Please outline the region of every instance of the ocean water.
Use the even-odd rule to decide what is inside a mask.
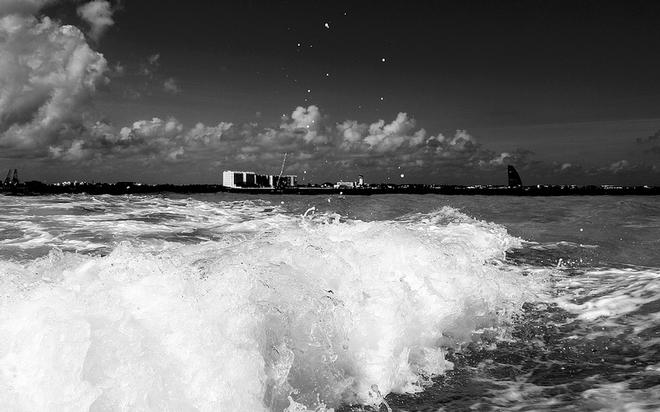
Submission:
[[[559,197],[555,198],[416,196],[247,196],[217,194],[209,195],[0,197],[0,406],[7,411],[250,411],[577,410],[660,410],[660,199],[655,197]]]

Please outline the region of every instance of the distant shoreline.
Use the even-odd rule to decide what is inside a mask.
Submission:
[[[185,194],[204,193],[235,193],[255,195],[350,195],[415,194],[513,196],[583,196],[606,195],[618,196],[623,195],[660,195],[660,186],[605,186],[543,185],[518,187],[496,186],[412,185],[383,185],[359,188],[340,188],[299,186],[279,189],[265,188],[230,188],[220,185],[198,184],[185,185],[159,184],[154,185],[129,182],[108,183],[58,184],[46,184],[38,182],[28,182],[17,186],[0,187],[0,194],[12,196],[38,196],[58,194],[84,194],[95,195],[108,194],[113,195],[175,193]]]

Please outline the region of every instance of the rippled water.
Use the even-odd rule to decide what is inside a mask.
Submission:
[[[653,197],[568,197],[552,198],[415,196],[327,197],[267,196],[262,198],[220,194],[192,196],[121,196],[0,197],[0,404],[11,410],[245,410],[490,410],[656,410],[660,406],[660,200]]]

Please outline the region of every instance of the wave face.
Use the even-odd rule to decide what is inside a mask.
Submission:
[[[506,251],[523,247],[521,240],[508,234],[503,226],[474,219],[450,207],[368,221],[334,213],[330,198],[323,211],[309,210],[302,216],[278,202],[140,197],[77,197],[0,200],[6,212],[0,223],[0,403],[12,410],[68,411],[153,410],[317,410],[351,404],[380,405],[389,393],[409,394],[420,392],[453,367],[450,354],[476,342],[510,338],[513,320],[521,314],[524,302],[536,302],[546,296],[551,269],[507,261]],[[581,309],[566,303],[568,310]]]

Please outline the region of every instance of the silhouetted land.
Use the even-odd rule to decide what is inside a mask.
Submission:
[[[220,185],[198,184],[184,185],[162,184],[141,184],[132,182],[47,184],[41,182],[33,181],[10,186],[0,186],[0,194],[31,196],[59,194],[87,194],[94,195],[107,194],[116,195],[166,193],[180,193],[184,194],[225,192],[260,195],[267,194],[328,195],[365,195],[388,194],[424,194],[535,196],[594,195],[660,195],[660,187],[650,186],[606,186],[544,185],[516,187],[479,185],[475,186],[435,185],[403,184],[405,185],[379,184],[356,188],[340,188],[313,186],[288,187],[279,189],[261,188],[249,188],[231,189]]]

